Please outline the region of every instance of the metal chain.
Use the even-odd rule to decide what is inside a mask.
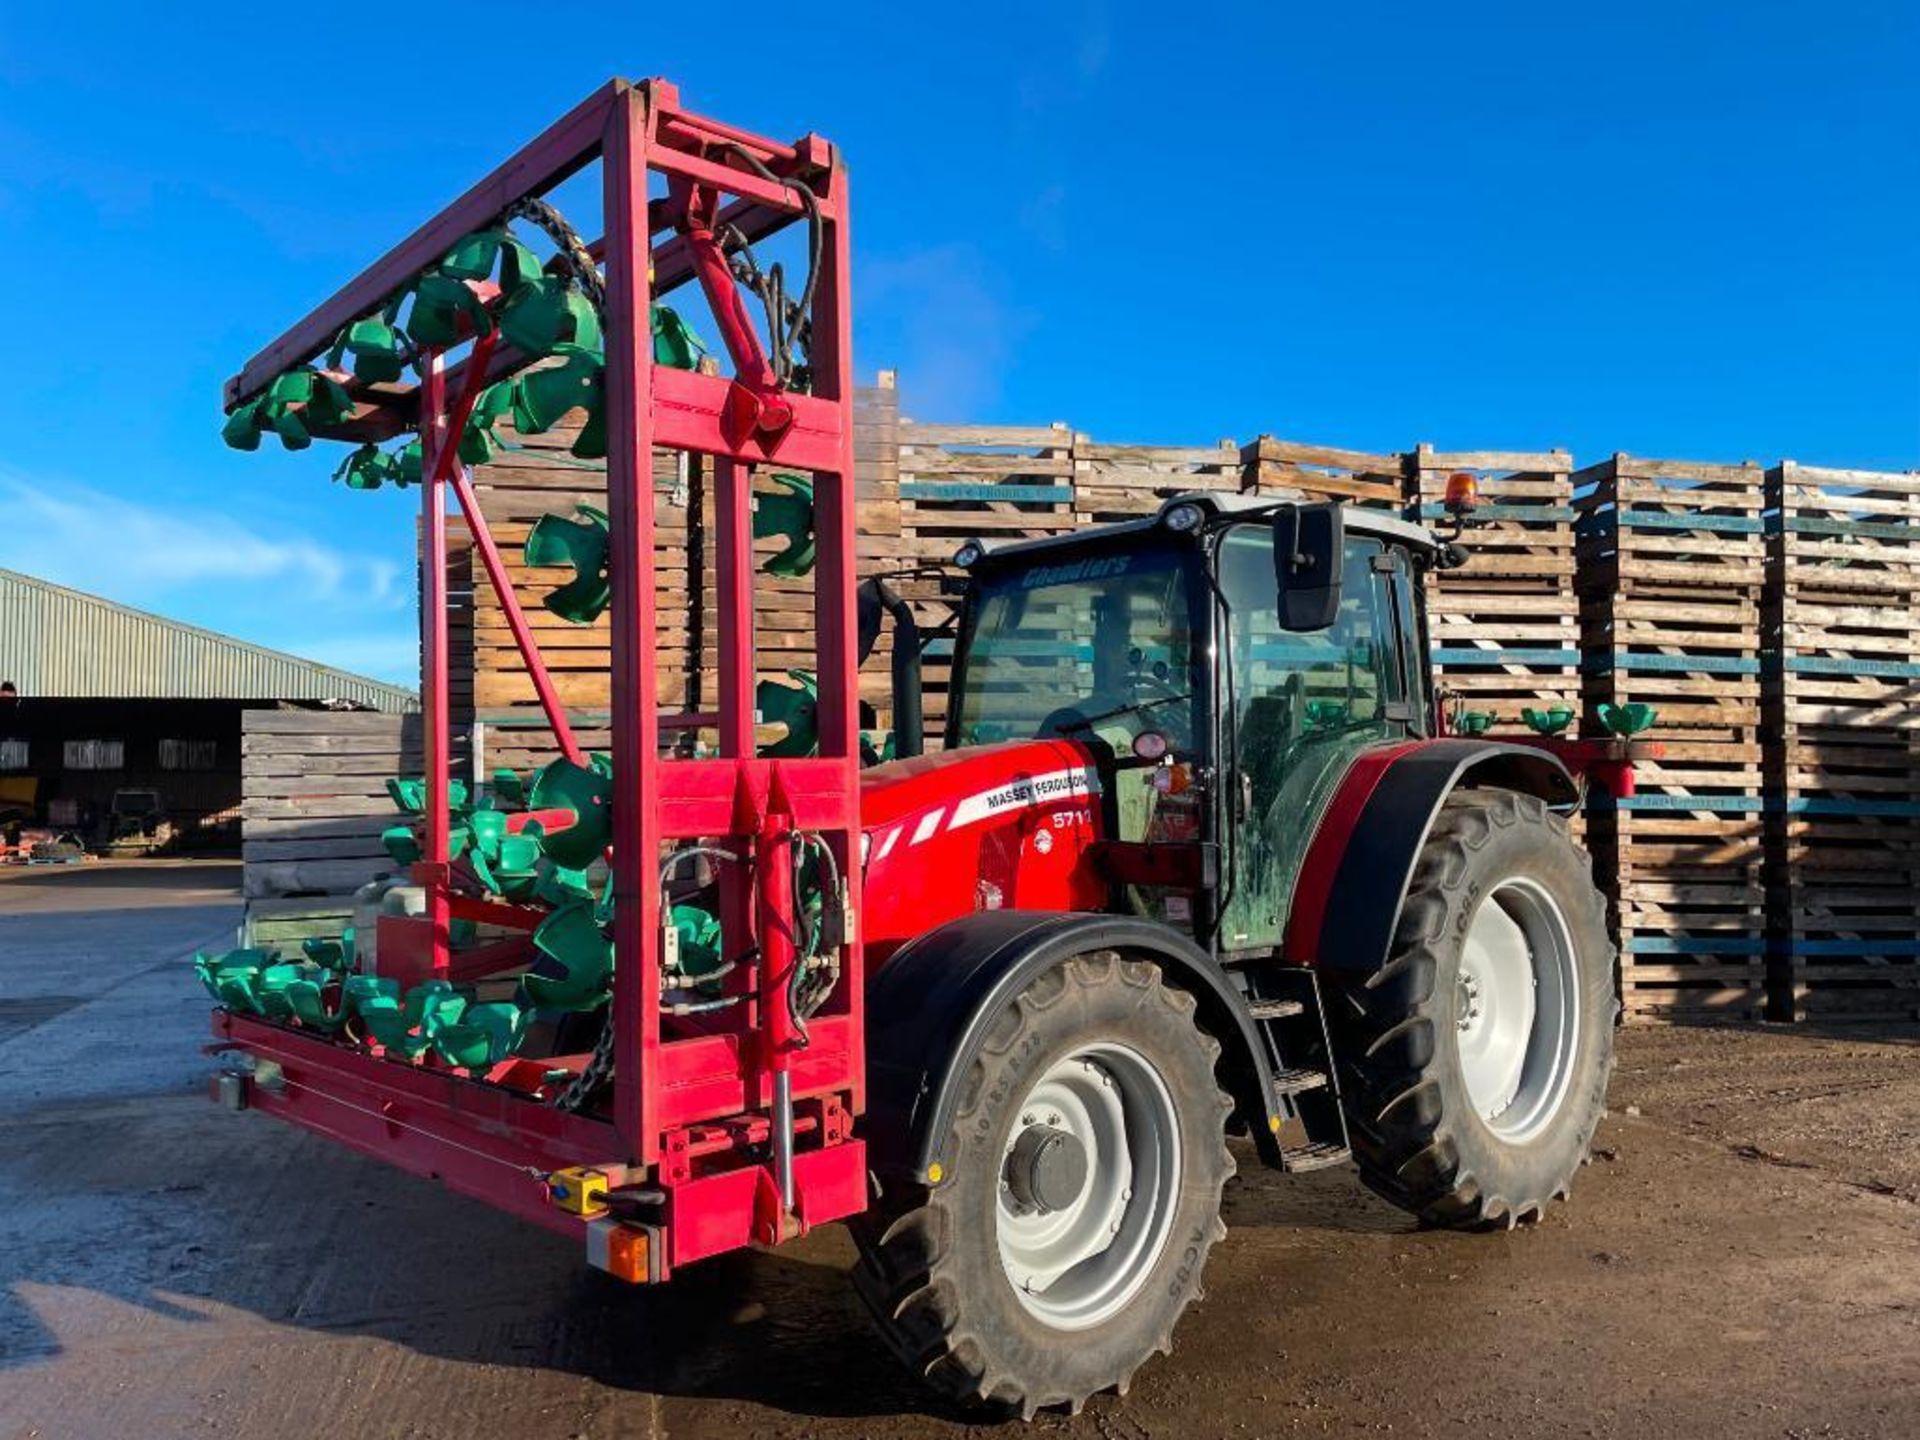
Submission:
[[[555,207],[543,199],[528,197],[515,202],[506,212],[506,219],[524,219],[544,232],[554,244],[576,283],[596,309],[604,314],[605,304],[604,280],[584,240]]]
[[[570,1084],[555,1097],[552,1103],[563,1112],[578,1112],[613,1078],[615,1035],[611,1002],[608,1003],[603,1028],[586,1065]]]
[[[729,267],[736,280],[758,296],[765,312],[769,336],[769,359],[779,383],[794,390],[811,387],[811,315],[821,261],[823,238],[817,198],[810,187],[798,179],[777,177],[758,157],[737,144],[727,147],[761,179],[790,189],[800,197],[808,222],[808,269],[799,300],[787,298],[783,265],[777,261],[763,271],[745,235],[736,227],[728,226],[722,237],[723,248],[730,254]],[[797,346],[803,358],[796,365],[793,352]]]

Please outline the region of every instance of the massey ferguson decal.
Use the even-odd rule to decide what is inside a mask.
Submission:
[[[1037,777],[1022,777],[996,789],[968,797],[955,805],[950,828],[957,828],[1012,808],[1025,808],[1044,802],[1091,797],[1099,792],[1099,778],[1096,770],[1089,768],[1072,768]]]
[[[1012,810],[1089,800],[1100,793],[1099,772],[1089,767],[1074,767],[1032,777],[1021,777],[993,789],[969,796],[950,806],[936,806],[910,822],[895,826],[871,839],[870,859],[884,859],[905,836],[908,845],[918,845],[941,833],[950,832]]]

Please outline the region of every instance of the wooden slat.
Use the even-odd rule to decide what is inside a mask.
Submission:
[[[388,777],[422,772],[422,717],[315,710],[251,710],[242,715],[242,806],[243,891],[251,904],[271,897],[299,895],[349,896],[362,884],[392,870],[392,861],[378,843],[379,832],[400,819],[385,788]]]

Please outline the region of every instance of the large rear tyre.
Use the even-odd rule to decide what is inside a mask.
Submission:
[[[1219,1045],[1196,1026],[1194,997],[1165,984],[1158,966],[1102,952],[1077,957],[1042,974],[996,1018],[964,1084],[955,1120],[942,1149],[949,1171],[932,1187],[896,1186],[853,1229],[862,1254],[854,1282],[893,1351],[947,1399],[1005,1407],[1027,1416],[1048,1405],[1079,1406],[1102,1389],[1126,1390],[1136,1368],[1154,1353],[1169,1351],[1174,1324],[1197,1296],[1208,1251],[1226,1233],[1219,1216],[1221,1189],[1236,1167],[1223,1142],[1230,1102],[1214,1078]]]
[[[1329,1012],[1352,1144],[1362,1177],[1371,1188],[1429,1224],[1471,1229],[1508,1227],[1537,1220],[1550,1200],[1566,1197],[1604,1111],[1617,1009],[1612,948],[1587,858],[1539,798],[1504,790],[1458,791],[1446,801],[1416,865],[1385,967],[1370,975],[1330,971]]]

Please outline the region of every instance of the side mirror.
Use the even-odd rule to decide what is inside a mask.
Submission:
[[[1278,620],[1283,630],[1302,632],[1325,630],[1337,616],[1341,593],[1344,528],[1343,511],[1339,501],[1290,506],[1276,513],[1273,530],[1273,555],[1277,587]]]

